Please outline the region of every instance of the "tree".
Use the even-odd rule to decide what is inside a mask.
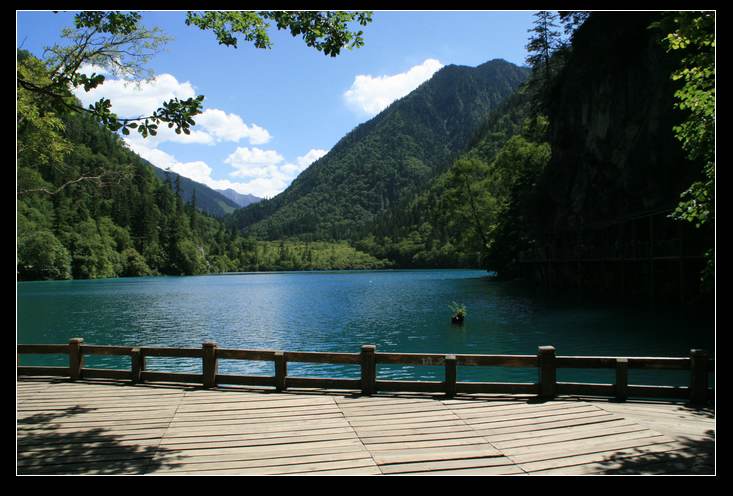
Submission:
[[[51,231],[39,230],[24,235],[18,241],[18,271],[21,278],[26,279],[68,279],[71,275],[71,258],[69,252]]]
[[[103,98],[86,108],[82,107],[73,96],[73,90],[81,87],[87,92],[104,83],[105,76],[94,72],[90,75],[82,72],[84,66],[101,68],[130,80],[153,76],[145,66],[152,56],[159,52],[168,40],[159,28],[148,29],[141,24],[141,13],[135,12],[82,11],[74,15],[74,27],[64,29],[61,36],[69,42],[63,45],[57,44],[47,49],[44,63],[50,74],[48,80],[42,81],[29,77],[28,73],[19,69],[17,73],[18,93],[29,92],[44,101],[44,112],[72,111],[89,113],[111,130],[129,134],[131,129],[136,130],[144,137],[155,136],[159,125],[166,124],[177,133],[190,134],[190,127],[195,125],[194,116],[201,113],[204,97],[200,95],[185,100],[173,99],[162,103],[160,107],[150,115],[121,118],[111,111],[111,100]],[[237,48],[238,35],[260,48],[271,48],[271,43],[267,33],[270,26],[268,20],[275,21],[278,29],[289,29],[293,36],[301,35],[307,45],[330,56],[338,55],[341,49],[363,46],[363,31],[351,31],[348,24],[356,22],[363,27],[371,21],[371,12],[268,12],[231,11],[227,12],[187,12],[186,24],[213,31],[220,44]]]
[[[526,61],[533,70],[528,83],[532,99],[536,102],[538,109],[544,109],[552,79],[556,71],[553,62],[553,55],[562,45],[560,33],[557,29],[558,16],[552,11],[540,11],[534,15],[535,19],[533,27],[527,31],[532,34],[526,47],[528,54]]]
[[[672,215],[676,219],[689,222],[700,228],[714,224],[715,159],[715,12],[677,12],[664,21],[673,23],[673,30],[662,40],[669,51],[679,51],[682,55],[680,67],[672,73],[672,79],[683,81],[683,85],[675,94],[676,100],[675,107],[686,113],[686,117],[680,125],[674,127],[675,136],[680,142],[689,159],[703,163],[703,179],[694,182],[681,196],[681,200]],[[706,253],[707,265],[703,275],[703,283],[708,286],[712,285],[714,274],[714,252],[712,248]]]
[[[541,11],[533,15],[535,16],[534,26],[528,32],[533,33],[526,47],[528,54],[526,61],[536,72],[542,71],[545,82],[550,81],[551,71],[551,55],[560,46],[560,33],[556,30],[558,17],[554,12],[548,11]]]

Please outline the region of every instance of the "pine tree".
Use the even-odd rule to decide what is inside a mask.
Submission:
[[[196,190],[194,187],[192,194],[191,204],[190,217],[190,222],[191,230],[195,232],[196,226],[196,213],[197,209],[196,196]]]
[[[546,97],[553,75],[552,55],[561,45],[560,33],[557,29],[558,25],[558,17],[556,13],[549,11],[540,11],[534,15],[535,19],[533,27],[527,31],[532,34],[526,47],[528,54],[526,61],[533,69],[533,73],[530,83],[534,88],[535,95],[541,103]]]

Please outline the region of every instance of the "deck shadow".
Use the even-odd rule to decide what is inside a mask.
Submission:
[[[715,474],[715,436],[713,430],[707,430],[704,436],[697,438],[677,436],[676,442],[681,443],[684,447],[674,451],[658,452],[654,453],[644,452],[632,456],[624,455],[610,455],[598,464],[602,467],[598,473],[603,474],[667,474],[671,475],[708,474]]]
[[[80,414],[91,412],[98,409],[75,406],[57,412],[37,414],[18,420],[17,451],[16,469],[18,474],[97,474],[101,475],[124,474],[141,474],[158,470],[174,461],[177,457],[175,451],[158,446],[158,442],[140,443],[124,439],[103,427],[88,429],[82,432],[62,432],[57,425],[51,423],[56,420],[67,419]]]

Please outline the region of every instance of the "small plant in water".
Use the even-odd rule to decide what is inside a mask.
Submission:
[[[456,303],[457,302],[452,302],[449,307],[453,313],[451,320],[453,324],[462,324],[466,315],[467,315],[467,311],[465,305]]]

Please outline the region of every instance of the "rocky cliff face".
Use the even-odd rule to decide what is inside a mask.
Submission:
[[[594,13],[576,33],[571,54],[553,89],[550,109],[552,162],[542,180],[543,200],[543,228],[545,232],[571,230],[599,220],[609,220],[642,211],[673,206],[701,168],[685,159],[679,143],[675,139],[671,128],[680,121],[680,113],[674,109],[674,93],[678,83],[671,80],[670,75],[677,62],[659,43],[661,33],[648,27],[659,15],[655,13]]]

